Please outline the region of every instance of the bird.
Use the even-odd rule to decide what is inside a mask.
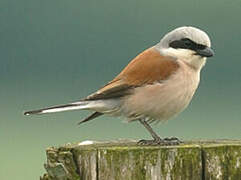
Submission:
[[[77,124],[81,124],[94,119],[102,115],[107,115],[116,117],[119,116],[124,117],[128,122],[139,121],[151,135],[153,139],[149,140],[143,140],[138,141],[138,145],[179,145],[182,141],[175,137],[169,138],[161,138],[152,128],[151,123],[156,122],[162,122],[171,119],[187,108],[199,84],[200,78],[200,73],[206,62],[207,58],[214,56],[214,52],[212,48],[210,39],[206,32],[196,27],[188,26],[181,26],[165,34],[158,43],[148,48],[133,58],[125,68],[112,80],[95,92],[84,98],[77,101],[62,105],[24,112],[24,115],[42,114],[74,110],[89,110],[93,112],[90,115]]]

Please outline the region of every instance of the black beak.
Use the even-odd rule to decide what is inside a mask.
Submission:
[[[204,57],[210,57],[214,56],[214,52],[210,47],[206,47],[203,49],[198,49],[196,50],[196,54],[201,56]]]

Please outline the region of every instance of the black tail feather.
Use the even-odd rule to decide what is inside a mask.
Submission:
[[[78,125],[79,125],[85,122],[89,121],[98,117],[104,114],[99,112],[95,112],[93,113],[86,118],[79,122]]]
[[[22,113],[25,115],[39,114],[41,114],[42,110],[32,110],[34,111],[29,111]]]

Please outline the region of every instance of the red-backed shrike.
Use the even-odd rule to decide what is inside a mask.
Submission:
[[[92,114],[80,122],[81,123],[91,120],[101,115],[105,114],[113,116],[125,116],[129,122],[137,120],[151,133],[153,140],[141,140],[139,144],[178,144],[180,141],[176,138],[162,139],[154,132],[149,124],[151,122],[158,122],[163,121],[175,116],[186,108],[190,102],[198,86],[200,77],[200,71],[205,64],[207,58],[214,55],[208,35],[201,30],[194,27],[180,27],[165,35],[160,42],[144,51],[136,57],[125,67],[121,73],[103,87],[96,92],[79,101],[64,105],[57,106],[25,112],[24,115],[51,113],[72,110],[89,110],[94,112]]]

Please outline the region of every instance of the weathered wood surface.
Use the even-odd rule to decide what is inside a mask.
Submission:
[[[68,144],[58,148],[52,147],[47,149],[47,163],[44,165],[47,172],[44,176],[39,179],[44,180],[241,180],[241,140],[225,140],[203,141],[190,141],[178,146],[138,146],[135,141],[129,141],[103,142],[95,142],[89,145],[83,145],[83,143]]]

